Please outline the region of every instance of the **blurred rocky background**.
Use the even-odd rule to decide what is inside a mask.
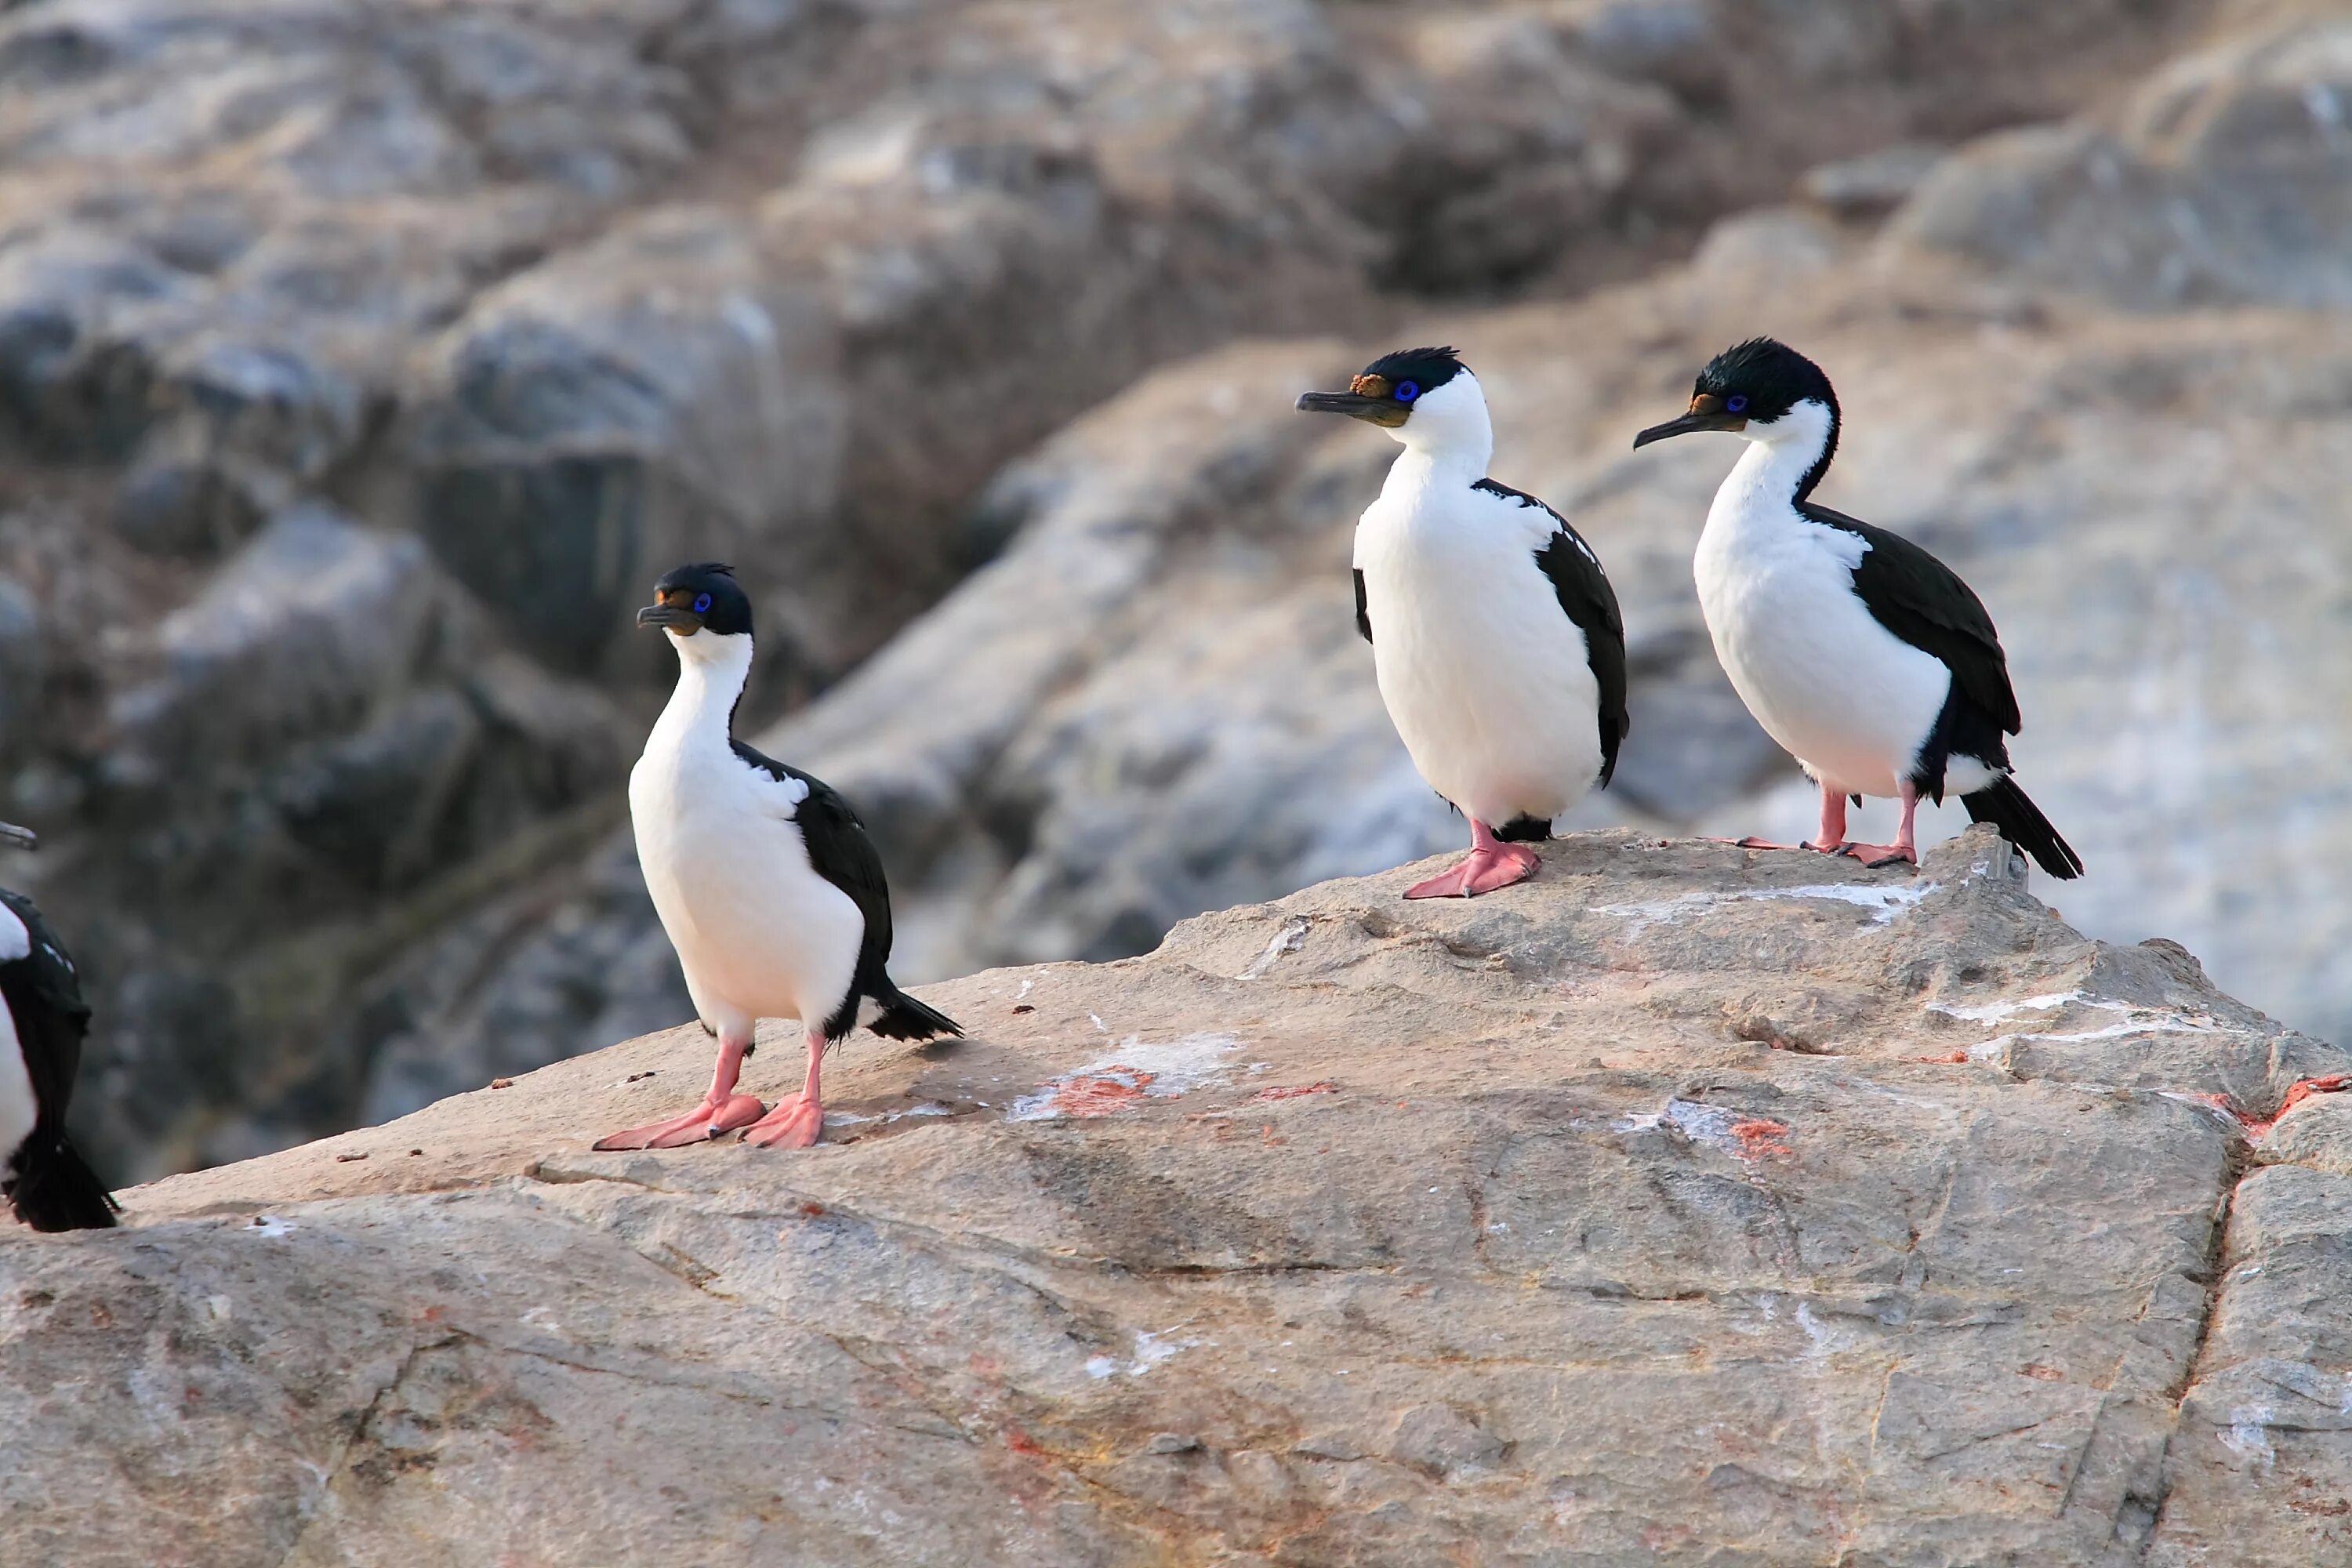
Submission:
[[[2098,935],[2186,941],[2226,987],[2309,1031],[2352,1037],[2352,776],[2343,764],[2352,678],[2352,15],[2296,0],[0,0],[0,811],[45,837],[8,867],[75,942],[100,1013],[76,1118],[118,1180],[257,1153],[679,1020],[688,1004],[628,856],[621,784],[672,665],[629,621],[653,575],[683,557],[731,559],[761,606],[763,661],[745,716],[860,804],[899,888],[902,980],[1022,960],[1142,952],[1181,917],[1449,847],[1461,835],[1394,742],[1349,617],[1348,533],[1394,448],[1375,433],[1293,416],[1291,397],[1405,340],[1459,343],[1498,405],[1496,476],[1570,510],[1610,563],[1633,639],[1634,731],[1616,784],[1570,825],[1773,832],[1804,821],[1803,788],[1722,682],[1696,611],[1687,559],[1729,442],[1628,451],[1714,348],[1760,331],[1797,341],[1839,380],[1850,434],[1824,500],[1918,536],[1969,575],[2003,626],[2027,714],[2021,775],[2091,863],[2061,907]]]

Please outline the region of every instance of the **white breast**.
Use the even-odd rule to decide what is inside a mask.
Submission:
[[[0,1005],[0,1171],[11,1170],[17,1151],[37,1124],[38,1108],[13,1017],[5,1005]]]
[[[864,932],[863,918],[851,898],[814,871],[793,813],[807,786],[777,781],[721,748],[669,734],[658,725],[630,780],[631,813],[640,862],[655,907],[680,959],[690,994],[704,1018],[718,1027],[747,1027],[759,1017],[791,1016],[814,1026],[837,1008],[850,988]]]
[[[1894,636],[1877,622],[1853,589],[1853,569],[1869,545],[1855,534],[1803,518],[1789,502],[1743,482],[1746,458],[1718,493],[1695,556],[1695,574],[1704,616],[1723,668],[1759,723],[1815,777],[1848,792],[1891,797],[1911,769],[1946,700],[1951,675],[1941,661]]]
[[[1568,617],[1535,558],[1555,530],[1544,510],[1445,480],[1423,481],[1409,470],[1409,453],[1356,531],[1356,565],[1364,574],[1378,684],[1393,722],[1424,780],[1467,815],[1495,826],[1523,815],[1549,820],[1583,798],[1601,768],[1597,687],[1581,630]]]

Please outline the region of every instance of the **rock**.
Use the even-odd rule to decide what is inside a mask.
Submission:
[[[141,653],[151,678],[115,696],[82,811],[106,827],[109,853],[78,863],[69,880],[36,886],[100,990],[109,1022],[87,1055],[97,1090],[76,1107],[89,1128],[149,1163],[187,1160],[202,1139],[231,1153],[262,1151],[299,1132],[292,1106],[358,1100],[362,1060],[327,1045],[369,977],[509,878],[543,871],[547,858],[572,851],[583,807],[602,831],[626,758],[610,704],[498,647],[415,536],[375,531],[312,502],[279,512],[236,552],[194,601],[165,616]]]
[[[1724,89],[1717,12],[1699,0],[1603,0],[1576,7],[1571,14],[1575,40],[1585,52],[1610,71],[1635,79],[1656,80],[1686,98],[1718,98]]]
[[[1393,448],[1359,427],[1289,434],[1288,395],[1399,341],[1445,336],[1460,344],[1497,408],[1496,476],[1564,508],[1596,546],[1624,605],[1631,650],[1633,727],[1613,788],[1590,798],[1567,826],[1674,824],[1791,840],[1811,831],[1814,799],[1724,683],[1690,591],[1690,551],[1731,450],[1699,440],[1632,455],[1629,435],[1679,405],[1705,356],[1769,321],[1831,369],[1849,415],[1827,501],[1910,534],[1958,567],[1988,602],[2004,635],[2027,721],[2012,749],[2024,784],[2087,858],[2093,874],[2063,893],[2068,915],[2118,942],[2176,933],[2227,984],[2321,1035],[2352,1034],[2352,993],[2326,955],[2352,936],[2332,881],[2311,878],[2289,819],[2326,838],[2303,783],[2320,755],[2281,768],[2278,735],[2333,736],[2352,691],[2336,689],[2342,547],[2321,524],[2348,477],[2337,455],[2345,321],[2335,314],[2151,320],[2068,307],[2005,282],[1972,292],[1938,272],[1890,276],[1866,253],[1794,273],[1710,263],[1577,304],[1464,315],[1340,351],[1302,345],[1294,369],[1255,349],[1168,370],[1008,471],[1003,487],[1033,508],[1002,555],[882,656],[760,743],[835,781],[873,818],[901,894],[911,973],[942,974],[985,963],[1139,951],[1183,912],[1448,847],[1461,833],[1397,749],[1349,614],[1348,537]],[[1163,445],[1169,413],[1223,385],[1241,399],[1219,441]],[[1231,461],[1255,499],[1236,505],[1213,482]],[[2221,636],[2287,617],[2295,639]],[[1966,821],[1951,805],[1927,818],[1940,835]],[[992,680],[969,653],[1003,649]]]
[[[1698,440],[1632,455],[1629,435],[1679,405],[1706,355],[1769,322],[1831,368],[1850,414],[1828,500],[1918,538],[1965,574],[2003,630],[2028,722],[2013,747],[2024,783],[2091,862],[2092,876],[2064,891],[2068,914],[2116,941],[2184,932],[2223,982],[2323,1036],[2352,1035],[2352,992],[2326,954],[2352,940],[2341,899],[2273,821],[2307,819],[2312,759],[2277,769],[2279,737],[2335,735],[2352,693],[2333,685],[2341,542],[2319,524],[2347,481],[2335,438],[2344,322],[2332,315],[2151,321],[2056,302],[2023,283],[1893,272],[1832,237],[1828,253],[1782,269],[1725,240],[1694,267],[1576,303],[1461,314],[1348,348],[1318,342],[1243,345],[1162,370],[1000,472],[980,511],[994,558],[889,647],[758,743],[843,788],[874,827],[893,877],[904,973],[941,976],[988,964],[1140,952],[1189,913],[1448,847],[1463,831],[1412,773],[1381,708],[1347,598],[1349,535],[1394,448],[1358,426],[1334,429],[1287,412],[1292,396],[1404,340],[1452,339],[1476,368],[1497,409],[1496,477],[1562,506],[1597,547],[1626,606],[1634,723],[1612,788],[1591,797],[1563,826],[1680,826],[1793,841],[1811,832],[1815,798],[1724,682],[1690,590],[1690,552],[1731,451]],[[572,1020],[675,995],[666,973],[635,970],[650,992],[619,989],[590,955],[627,949],[644,925],[578,948]],[[1726,228],[1832,235],[1821,217],[1779,209]],[[2217,634],[2284,616],[2305,631],[2290,641]],[[565,963],[517,936],[535,990]],[[470,1045],[457,1050],[445,1089],[475,1081]],[[1925,819],[1941,836],[1966,821],[1951,804]]]
[[[2301,1103],[2295,1114],[2280,1118],[2257,1147],[2257,1157],[2264,1163],[2306,1166],[2338,1176],[2352,1176],[2352,1100],[2338,1098],[2344,1086],[2336,1085]]]
[[[1387,1458],[1438,1479],[1449,1479],[1455,1473],[1486,1471],[1505,1456],[1510,1446],[1496,1438],[1451,1405],[1431,1403],[1414,1405],[1400,1413],[1393,1424]]]
[[[15,1456],[0,1552],[24,1562],[366,1563],[524,1552],[549,1565],[729,1551],[758,1561],[1120,1563],[1239,1555],[1382,1564],[1527,1557],[1816,1562],[1826,1537],[1873,1561],[2308,1564],[2342,1556],[2352,1447],[2334,1414],[2351,1332],[2342,1177],[2292,1162],[2243,1173],[2249,1127],[2352,1055],[2285,1030],[2151,952],[2083,939],[2028,896],[2012,859],[1980,828],[1909,875],[1616,832],[1554,843],[1531,884],[1473,902],[1405,903],[1412,867],[1188,921],[1148,958],[981,973],[930,992],[971,1033],[945,1049],[851,1039],[831,1069],[827,1143],[803,1156],[730,1147],[597,1155],[589,1135],[698,1090],[710,1045],[691,1024],[442,1102],[402,1121],[126,1193],[125,1231],[0,1239],[0,1442]],[[1833,993],[1842,1020],[1810,1054],[1738,1038],[1732,1005],[1786,1014]],[[1113,1065],[1145,1087],[1119,1102],[1066,1093]],[[772,1096],[799,1070],[781,1049],[750,1063],[750,1086]]]
[[[68,230],[0,249],[0,441],[37,456],[65,459],[120,459],[145,429],[147,395],[155,374],[151,353],[110,332],[119,321],[168,299],[183,287],[171,270],[127,245],[85,231]]]
[[[443,858],[436,832],[481,743],[481,723],[464,698],[446,688],[415,693],[370,727],[304,758],[266,784],[267,793],[295,840],[351,868],[363,879],[387,888],[412,884]]]
[[[112,759],[117,774],[134,785],[160,783],[180,770],[215,768],[226,762],[265,763],[296,742],[344,730],[406,678],[436,630],[437,594],[425,552],[414,539],[375,533],[320,506],[287,510],[261,531],[194,601],[166,618],[155,635],[163,674],[120,697],[110,718],[128,742]]]
[[[1946,148],[1924,143],[1900,143],[1855,157],[1822,164],[1807,171],[1798,184],[1801,195],[1843,220],[1881,218],[1908,199],[1946,155]]]
[[[39,695],[49,666],[39,605],[23,584],[0,576],[0,743],[22,749],[41,716]]]
[[[642,722],[669,673],[657,641],[626,634],[645,579],[684,555],[731,558],[760,588],[765,658],[744,716],[761,724],[838,682],[1027,526],[1059,539],[1058,501],[1019,478],[1061,429],[1157,371],[1244,339],[1385,331],[1417,294],[1549,300],[1651,268],[1829,157],[2066,115],[2159,57],[2179,0],[1916,8],[1841,0],[1787,16],[1736,5],[1558,0],[1387,7],[1256,0],[1147,5],[614,1],[540,9],[342,0],[48,0],[0,11],[0,562],[37,606],[41,665],[8,728],[10,803],[58,851],[25,872],[86,952],[103,1037],[84,1131],[131,1168],[244,1150],[551,1059],[667,1015],[677,991],[641,901],[610,886],[623,711]],[[1452,832],[1386,735],[1318,559],[1368,473],[1353,449],[1285,434],[1268,456],[1234,408],[1167,406],[1157,418],[1220,428],[1194,449],[1289,486],[1263,517],[1246,484],[1177,482],[1186,515],[1144,552],[1168,581],[1106,595],[1083,625],[1129,657],[1036,638],[1005,699],[974,698],[1001,779],[921,752],[920,773],[858,763],[909,887],[906,945],[926,965],[1139,951],[1184,914],[1418,853]],[[341,518],[404,564],[423,618],[347,631],[376,663],[303,665],[291,616],[203,688],[149,630],[209,616],[289,515]],[[1638,820],[1702,815],[1754,784],[1759,755],[1683,610],[1643,632],[1643,701],[1675,721],[1639,728],[1623,776]],[[1727,290],[1769,270],[1840,276],[1800,222],[1759,220],[1717,233]],[[251,1060],[200,1081],[178,1073],[165,1027],[246,1043]],[[1302,660],[1305,674],[1221,725],[1227,692]],[[1198,628],[1193,592],[1238,635],[1187,644],[1134,628]],[[1259,594],[1250,561],[1278,560],[1310,592]],[[1182,815],[1138,836],[1163,775]],[[1209,809],[1231,798],[1259,810],[1268,837]],[[1135,703],[1146,683],[1181,696],[1163,717]],[[1663,610],[1671,573],[1639,590]]]
[[[363,394],[356,382],[305,357],[299,349],[262,347],[240,336],[215,336],[187,343],[162,366],[162,379],[150,402],[154,423],[144,440],[118,500],[116,526],[136,546],[163,554],[218,552],[240,542],[266,516],[299,500],[355,450],[363,434]]]
[[[769,283],[751,238],[724,213],[664,213],[490,293],[445,344],[413,438],[420,531],[451,574],[498,611],[524,647],[558,670],[594,671],[618,629],[630,626],[653,563],[691,556],[728,559],[787,581],[818,578],[828,554],[806,539],[836,508],[846,413],[832,324],[814,300]],[[777,628],[782,647],[795,630],[790,611]],[[772,531],[790,542],[780,550],[764,537]]]
[[[1948,252],[2144,310],[2234,303],[2343,309],[2352,295],[2352,22],[2327,15],[2237,32],[2156,72],[2116,113],[1995,137],[1938,167],[1891,226],[1892,247]]]
[[[1827,270],[1846,248],[1833,226],[1804,208],[1789,206],[1757,210],[1724,219],[1711,227],[1692,258],[1691,266],[1698,274],[1739,275],[1749,288],[1764,280],[1790,280]]]

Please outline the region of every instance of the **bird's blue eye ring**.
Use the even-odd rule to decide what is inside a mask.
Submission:
[[[1727,412],[1734,414],[1743,413],[1749,401],[1745,394],[1735,394],[1727,399],[1725,405]]]
[[[1414,400],[1420,390],[1416,383],[1407,380],[1397,384],[1392,394],[1396,401],[1409,403]]]
[[[698,593],[693,605],[694,612],[698,615],[703,615],[709,612],[713,603],[711,595],[707,592]]]

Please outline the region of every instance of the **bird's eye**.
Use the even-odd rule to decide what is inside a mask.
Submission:
[[[694,612],[698,615],[708,614],[712,605],[712,595],[707,592],[698,593],[693,605]]]
[[[1420,390],[1416,383],[1407,380],[1397,384],[1393,392],[1394,400],[1403,403],[1411,403],[1417,396]]]
[[[1748,405],[1748,400],[1745,394],[1734,394],[1727,399],[1725,405],[1727,412],[1734,414],[1743,413]]]

